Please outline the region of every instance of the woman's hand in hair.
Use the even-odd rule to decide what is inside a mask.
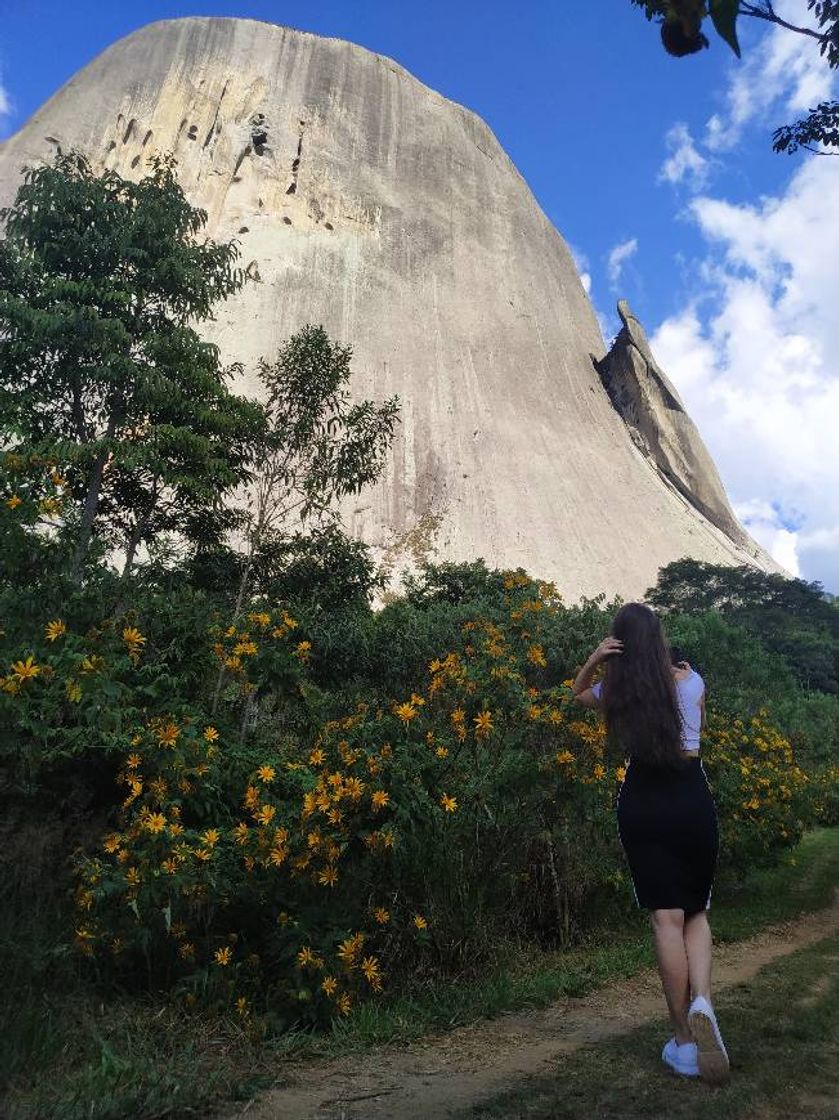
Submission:
[[[579,672],[573,684],[572,689],[576,699],[586,707],[600,707],[600,703],[591,690],[592,681],[595,670],[600,663],[610,657],[622,653],[622,642],[612,636],[608,636],[598,646],[589,657]]]
[[[589,658],[589,662],[596,665],[613,655],[620,655],[623,651],[623,643],[618,639],[610,635],[605,638],[597,647]]]

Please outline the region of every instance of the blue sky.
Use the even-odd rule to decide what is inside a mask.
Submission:
[[[137,0],[130,4],[36,2],[0,5],[1,136],[10,135],[68,78],[114,40],[155,19],[212,14],[256,18],[350,40],[396,59],[424,82],[485,118],[580,261],[607,335],[615,330],[614,300],[626,297],[647,327],[659,359],[681,392],[716,460],[738,514],[786,566],[839,592],[839,498],[826,511],[818,497],[826,484],[839,494],[839,454],[822,416],[838,402],[839,370],[830,349],[832,306],[824,289],[839,278],[818,258],[839,243],[839,204],[839,169],[831,161],[773,155],[770,132],[830,86],[826,69],[808,40],[742,21],[743,63],[718,39],[701,55],[678,61],[664,54],[654,27],[626,0],[526,0],[521,4],[429,1],[422,5],[364,0],[318,3]],[[806,22],[806,0],[778,0],[782,13]],[[823,223],[809,255],[800,250],[818,219]],[[819,196],[829,216],[810,214]]]

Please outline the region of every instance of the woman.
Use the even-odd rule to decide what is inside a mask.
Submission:
[[[610,633],[586,661],[572,687],[579,703],[603,711],[610,740],[628,756],[626,775],[617,799],[618,832],[628,861],[638,906],[650,910],[657,959],[663,987],[675,1033],[662,1050],[662,1059],[677,1072],[719,1085],[729,1076],[728,1058],[710,1000],[711,936],[707,915],[718,851],[717,814],[699,755],[699,737],[704,718],[704,683],[685,661],[671,666],[671,655],[658,617],[645,605],[630,602],[617,611]],[[592,683],[601,662],[605,667],[602,682]]]

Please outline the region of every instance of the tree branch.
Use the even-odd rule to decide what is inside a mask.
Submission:
[[[740,14],[763,20],[772,23],[799,34],[811,37],[822,43],[827,41],[828,33],[821,33],[813,29],[802,27],[789,23],[776,14],[771,3],[766,3],[765,7],[759,7],[752,3],[742,2],[740,8]]]

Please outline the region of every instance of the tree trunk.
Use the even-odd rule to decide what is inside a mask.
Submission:
[[[137,548],[139,544],[144,530],[147,523],[147,518],[139,516],[127,542],[126,554],[126,558],[122,574],[123,579],[127,578],[133,564]]]
[[[86,558],[92,535],[93,524],[97,513],[104,471],[107,460],[107,453],[103,452],[94,463],[89,487],[86,497],[81,522],[78,540],[73,561],[72,576],[74,582],[79,583],[83,564]]]

